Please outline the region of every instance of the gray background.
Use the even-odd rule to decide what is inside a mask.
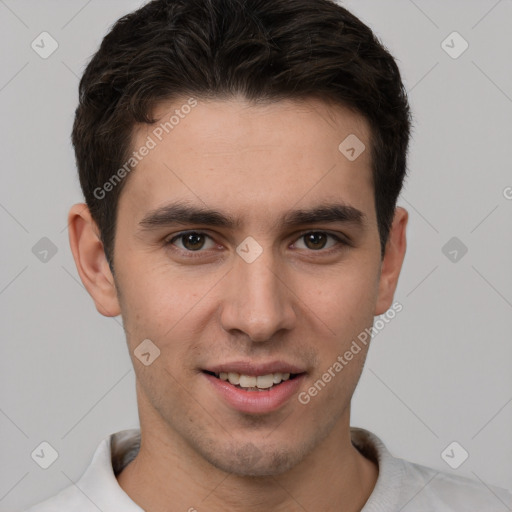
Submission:
[[[395,298],[403,305],[403,311],[375,337],[353,404],[352,425],[366,427],[380,436],[396,456],[503,487],[512,487],[512,268],[512,174],[511,170],[512,68],[511,0],[466,1],[356,0],[343,3],[372,27],[399,61],[416,120],[409,161],[410,175],[399,203],[410,211],[406,260]],[[138,425],[133,374],[120,319],[100,316],[78,277],[68,244],[67,213],[71,203],[82,201],[69,137],[77,101],[78,78],[113,21],[141,5],[141,1],[48,1],[0,0],[0,36],[2,47],[0,74],[1,171],[0,216],[3,244],[0,253],[0,298],[2,337],[0,404],[1,453],[0,482],[0,511],[16,510],[53,494],[80,478],[100,440],[112,432]],[[48,469],[41,469],[30,456],[41,441],[48,441],[60,455]],[[48,31],[60,46],[48,59],[42,59],[30,46],[41,31]],[[453,440],[469,451],[469,458],[455,471],[440,456]],[[440,45],[455,30],[469,43],[469,48],[455,60]],[[44,263],[31,250],[42,237],[48,237],[58,251]],[[442,249],[455,236],[469,251],[453,262]],[[461,41],[449,41],[456,52]]]

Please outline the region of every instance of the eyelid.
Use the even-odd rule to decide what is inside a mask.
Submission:
[[[349,245],[340,235],[332,233],[328,231],[320,230],[309,230],[299,234],[295,238],[294,244],[301,239],[306,235],[312,233],[321,233],[335,240],[336,244],[326,249],[309,250],[306,252],[315,253],[322,253],[326,254],[336,250],[341,245]]]
[[[329,230],[318,228],[317,229],[313,228],[308,230],[300,231],[294,235],[295,239],[296,240],[302,237],[307,234],[312,233],[323,233],[333,238],[342,244],[348,245],[352,245],[349,237],[343,233],[337,232],[333,232]],[[314,250],[310,252],[315,252]],[[316,251],[319,252],[321,251]]]
[[[195,234],[202,235],[210,239],[210,240],[215,241],[212,236],[204,231],[200,230],[187,230],[172,235],[171,238],[166,238],[163,244],[167,246],[175,244],[173,242],[179,239],[188,234]],[[197,251],[184,251],[183,249],[177,248],[180,251],[190,253],[197,253],[206,252],[201,250]]]
[[[343,248],[343,246],[350,246],[352,245],[348,237],[340,233],[334,233],[324,229],[309,229],[295,233],[293,234],[295,242],[307,234],[314,233],[322,233],[333,238],[337,243],[332,247],[327,249],[311,250],[306,251],[312,253],[327,254]],[[174,241],[188,234],[192,233],[202,235],[214,241],[213,237],[203,230],[187,230],[172,235],[170,239],[167,237],[163,245],[168,246],[173,246]],[[186,253],[188,257],[197,257],[206,251],[202,250],[194,251],[190,251],[175,247],[176,250],[182,253]]]

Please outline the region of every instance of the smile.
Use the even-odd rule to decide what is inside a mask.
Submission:
[[[205,371],[209,374],[213,375],[223,381],[226,381],[238,388],[247,391],[262,391],[269,390],[274,388],[283,382],[296,378],[298,374],[283,373],[279,372],[255,376],[242,374],[235,372],[217,372],[219,373]]]
[[[215,400],[220,400],[222,404],[241,413],[262,415],[274,412],[285,406],[291,407],[296,401],[291,400],[293,396],[297,395],[303,387],[307,372],[299,373],[272,371],[266,368],[261,371],[254,371],[248,368],[243,372],[242,368],[238,367],[239,372],[231,371],[223,371],[231,369],[224,366],[221,371],[203,370],[202,374],[206,379],[206,385],[213,393]]]

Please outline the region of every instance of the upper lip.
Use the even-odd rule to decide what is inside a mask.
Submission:
[[[232,372],[250,376],[261,376],[276,373],[284,373],[297,374],[305,372],[305,370],[295,365],[281,361],[273,361],[257,364],[251,361],[234,361],[232,362],[219,364],[206,367],[204,370],[214,373],[219,373],[223,372],[227,373]]]

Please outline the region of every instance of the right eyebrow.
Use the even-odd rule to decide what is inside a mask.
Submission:
[[[240,222],[229,216],[214,210],[204,208],[190,205],[183,203],[173,203],[149,212],[139,223],[143,231],[157,229],[157,228],[177,224],[187,225],[190,224],[200,224],[231,229],[236,228],[240,226]]]

